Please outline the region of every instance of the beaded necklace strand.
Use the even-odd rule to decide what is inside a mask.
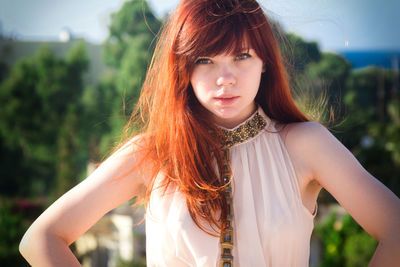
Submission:
[[[225,188],[225,195],[228,207],[228,211],[226,224],[224,228],[221,232],[220,238],[221,250],[220,267],[233,267],[233,257],[232,253],[233,245],[233,210],[232,187],[231,185],[232,181],[232,173],[230,165],[230,153],[229,149],[233,146],[245,142],[254,137],[264,129],[267,123],[263,117],[257,111],[246,123],[233,130],[222,129],[225,145],[223,151],[223,168],[222,175],[224,184],[227,184]]]
[[[229,183],[225,188],[225,195],[227,202],[228,207],[228,211],[226,225],[222,232],[220,238],[221,250],[221,254],[220,267],[233,267],[233,258],[232,254],[233,244],[233,231],[232,226],[233,216],[232,195],[231,178],[232,174],[230,166],[230,162],[229,149],[225,148],[223,151],[224,162],[223,165],[223,180],[225,184],[229,182]]]

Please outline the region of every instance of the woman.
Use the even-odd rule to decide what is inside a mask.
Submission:
[[[21,254],[34,266],[80,266],[68,247],[108,211],[135,196],[144,196],[147,201],[146,228],[147,262],[149,266],[295,266],[308,266],[310,237],[317,208],[316,199],[322,186],[329,191],[366,231],[380,242],[370,266],[397,266],[400,261],[400,200],[389,190],[363,169],[350,152],[321,125],[309,121],[297,108],[293,102],[277,45],[273,32],[261,8],[255,0],[183,0],[163,30],[144,84],[137,111],[145,121],[142,133],[128,141],[83,182],[68,192],[47,209],[32,225],[20,243]]]

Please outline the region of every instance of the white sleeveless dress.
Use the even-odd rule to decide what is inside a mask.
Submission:
[[[309,265],[310,243],[314,217],[302,203],[299,185],[288,153],[280,136],[276,131],[274,121],[267,117],[260,107],[248,120],[228,131],[237,131],[250,126],[255,117],[260,115],[266,124],[265,128],[249,139],[240,141],[230,148],[231,158],[231,168],[234,176],[232,187],[234,215],[233,224],[234,237],[232,254],[234,267],[255,266],[284,267],[288,266],[305,267]],[[176,190],[170,190],[164,196],[162,189],[157,186],[157,181],[162,180],[162,173],[156,179],[156,184],[153,190],[146,216],[146,250],[147,266],[169,266],[173,267],[186,266],[219,266],[220,250],[220,239],[207,234],[198,228],[190,217],[184,196]]]

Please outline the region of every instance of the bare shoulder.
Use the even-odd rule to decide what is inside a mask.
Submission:
[[[310,183],[316,181],[315,164],[317,158],[321,155],[327,153],[326,150],[330,148],[325,144],[337,142],[335,146],[341,145],[340,144],[327,128],[321,124],[316,122],[297,122],[281,125],[277,125],[277,129],[284,144],[290,156],[301,185],[305,186]]]
[[[301,145],[308,145],[317,139],[331,138],[332,136],[328,129],[320,123],[310,121],[308,122],[298,122],[281,125],[277,127],[280,132],[280,134],[285,143],[287,142],[290,143],[295,142]]]
[[[129,139],[118,148],[113,154],[126,153],[134,153],[140,150],[144,146],[145,138],[144,134],[138,134],[140,135],[135,135],[135,136]]]
[[[334,181],[339,181],[338,177],[339,169],[346,172],[342,174],[341,178],[353,176],[361,176],[365,174],[365,170],[350,151],[322,124],[315,122],[298,122],[281,126],[280,134],[288,150],[293,156],[296,161],[300,162],[300,165],[306,169],[310,179],[315,181],[324,187]]]
[[[315,181],[329,192],[365,230],[377,240],[390,239],[398,238],[400,235],[400,231],[392,229],[398,229],[398,223],[400,220],[400,200],[386,187],[374,177],[361,165],[350,151],[338,140],[333,136],[327,128],[320,124],[313,122],[303,122],[301,123],[294,123],[283,126],[280,133],[285,141],[287,147],[301,164],[301,166],[305,166]]]
[[[341,145],[340,143],[330,132],[326,127],[319,123],[309,121],[311,122],[299,122],[276,126],[285,145],[290,152],[295,155],[299,154],[303,158],[308,156],[314,158],[318,154],[323,153],[329,148],[329,144],[335,146]]]
[[[122,145],[108,158],[101,164],[106,166],[101,170],[104,171],[113,170],[115,174],[112,180],[117,181],[120,179],[128,179],[138,188],[141,195],[145,193],[143,188],[148,184],[148,179],[151,175],[150,173],[152,169],[150,161],[146,159],[147,154],[146,151],[146,139],[143,134],[139,134],[128,140]]]

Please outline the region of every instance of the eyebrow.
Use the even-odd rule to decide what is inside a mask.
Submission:
[[[200,55],[194,60],[197,60],[203,58],[212,58],[217,56],[220,55],[234,56],[240,53],[244,53],[245,52],[249,53],[252,49],[254,53],[256,53],[255,49],[249,46],[249,47],[244,48],[239,50],[240,51],[230,53],[228,54],[222,54],[206,55]]]

